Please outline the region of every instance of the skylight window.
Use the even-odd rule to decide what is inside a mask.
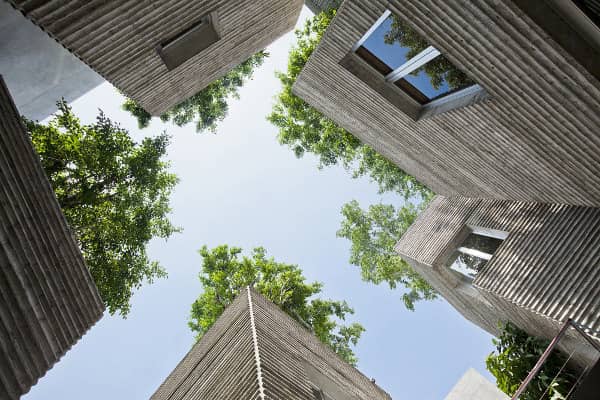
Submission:
[[[507,236],[505,232],[494,231],[479,229],[473,229],[466,238],[456,250],[450,260],[450,268],[462,274],[471,279],[474,279],[479,271],[480,272],[501,245]]]
[[[379,72],[384,75],[386,81],[401,88],[420,104],[425,104],[476,84],[469,77],[457,68],[435,48],[399,18],[387,10],[384,15],[377,21],[353,48],[355,53]]]

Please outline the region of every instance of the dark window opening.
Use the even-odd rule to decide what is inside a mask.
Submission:
[[[218,41],[220,38],[217,27],[217,13],[211,13],[189,28],[169,39],[163,42],[156,47],[157,52],[165,64],[168,70],[174,69]]]

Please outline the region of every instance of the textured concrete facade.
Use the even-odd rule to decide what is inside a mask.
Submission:
[[[71,233],[38,158],[33,149],[6,87],[0,77],[0,399],[16,400],[31,388],[81,337],[102,316],[104,307],[76,242]]]
[[[342,0],[305,0],[306,5],[314,14],[318,14],[331,8],[337,8],[342,2]]]
[[[192,1],[186,0],[118,1],[90,0],[44,1],[8,0],[12,5],[125,94],[135,100],[153,115],[157,115],[195,94],[211,83],[294,27],[303,4],[302,0],[226,0]],[[156,47],[163,42],[174,38],[199,23],[200,19],[215,12],[219,40],[174,69],[169,71],[157,52]]]
[[[472,368],[464,374],[444,400],[509,400],[510,398],[493,384]]]
[[[322,398],[316,396],[314,390],[320,389],[325,395],[324,399],[365,400],[391,400],[390,396],[355,369],[343,361],[311,333],[269,301],[252,289],[246,287],[198,343],[189,352],[151,398],[155,400],[230,399],[235,400],[266,399],[313,400]]]
[[[577,49],[562,47],[563,39],[551,35],[541,26],[528,16],[527,10],[546,17],[553,14],[546,2],[479,0],[370,1],[346,0],[295,84],[294,92],[343,127],[438,193],[444,195],[595,206],[600,206],[600,92],[599,70],[600,55],[588,41],[582,40],[567,22],[559,19],[548,29],[567,37]],[[485,100],[433,116],[419,117],[420,105],[401,90],[385,82],[383,75],[354,54],[351,49],[387,9],[399,16],[486,92]],[[392,91],[397,100],[414,111],[414,116],[380,93],[383,87]],[[580,62],[575,53],[578,49],[586,55],[587,64]],[[360,78],[348,68],[352,63],[365,75]]]
[[[71,102],[105,81],[99,75],[88,67],[37,27],[23,19],[23,16],[6,2],[0,2],[0,66],[0,70],[9,89],[19,112],[31,120],[42,120],[56,111],[56,102],[62,98]]]
[[[461,198],[448,198],[437,196],[404,235],[396,247],[398,253],[465,317],[490,333],[498,335],[498,322],[510,321],[533,335],[552,339],[566,320],[572,318],[596,338],[600,338],[600,209],[573,206]],[[448,263],[453,253],[472,229],[482,229],[507,232],[508,236],[473,281],[448,267]],[[578,359],[583,361],[593,359],[597,355],[582,338],[573,332],[562,342],[564,351],[576,350]]]

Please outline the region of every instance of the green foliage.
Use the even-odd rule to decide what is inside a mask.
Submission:
[[[111,315],[118,312],[125,317],[130,308],[129,302],[134,290],[140,288],[144,281],[151,283],[154,279],[166,276],[166,272],[157,262],[149,260],[145,246],[153,237],[167,238],[178,230],[166,219],[170,211],[169,196],[177,181],[176,175],[168,173],[168,163],[163,160],[170,140],[166,134],[144,140],[137,145],[131,138],[128,133],[101,113],[93,125],[82,125],[64,100],[58,103],[59,112],[47,126],[36,122],[25,120],[32,141],[68,222],[75,233],[84,257],[104,301]]]
[[[230,97],[238,98],[238,89],[244,85],[247,80],[252,78],[254,70],[263,64],[265,59],[269,54],[264,50],[257,53],[233,69],[222,78],[218,79],[196,94],[162,114],[159,118],[165,122],[170,121],[179,127],[184,126],[196,120],[196,132],[206,131],[215,132],[218,123],[224,120],[228,113],[228,101]],[[132,99],[127,99],[121,108],[129,112],[138,120],[138,125],[140,129],[148,127],[152,116]]]
[[[446,82],[450,89],[457,89],[472,85],[475,83],[465,74],[443,56],[439,56],[411,74],[417,76],[422,70],[429,76],[431,84],[435,89],[439,89]],[[406,59],[409,60],[428,47],[429,43],[424,38],[398,17],[394,15],[391,30],[386,34],[385,39],[386,43],[390,44],[399,43],[402,47],[406,47],[410,49],[406,55]]]
[[[508,323],[501,327],[501,333],[498,339],[492,339],[497,351],[490,354],[486,360],[486,367],[496,378],[498,388],[510,396],[514,394],[525,379],[549,344],[547,340],[531,336],[511,323]],[[568,366],[560,373],[561,369],[565,361],[565,357],[560,353],[554,351],[533,380],[526,391],[520,398],[524,400],[555,399],[564,399],[575,382],[577,374]]]
[[[414,302],[421,300],[431,300],[437,297],[435,290],[408,265],[394,250],[395,245],[417,216],[418,208],[409,203],[397,209],[393,206],[380,204],[370,206],[367,211],[361,209],[359,203],[355,200],[344,205],[342,209],[343,220],[337,236],[351,240],[351,250],[350,263],[360,267],[363,280],[377,284],[387,282],[391,289],[401,283],[408,291],[403,296],[404,305],[410,310],[414,310]]]
[[[277,262],[272,258],[267,258],[264,248],[257,248],[248,256],[241,256],[242,249],[223,245],[210,250],[205,246],[199,251],[203,259],[202,271],[199,277],[203,287],[203,292],[193,304],[189,324],[190,328],[197,333],[198,341],[214,323],[224,310],[245,287],[251,285],[262,294],[279,306],[289,315],[311,329],[322,342],[328,345],[342,358],[352,364],[356,364],[356,358],[351,347],[356,345],[364,329],[360,324],[343,325],[338,322],[354,312],[345,301],[336,301],[313,298],[322,291],[322,284],[317,282],[306,283],[299,266]]]
[[[290,51],[287,72],[276,74],[282,83],[282,91],[277,97],[272,113],[267,117],[279,130],[278,141],[292,149],[297,157],[302,157],[306,152],[318,156],[321,167],[339,164],[351,172],[355,178],[366,176],[377,182],[381,191],[395,191],[406,197],[423,195],[428,197],[429,191],[412,177],[369,147],[363,144],[354,136],[292,93],[292,88],[301,71],[316,48],[336,12],[334,9],[315,16],[307,21],[303,29],[296,31],[297,43]]]

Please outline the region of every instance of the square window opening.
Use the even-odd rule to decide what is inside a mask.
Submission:
[[[218,16],[216,11],[205,16],[195,24],[156,46],[156,50],[158,54],[163,61],[169,71],[176,68],[194,56],[198,54],[218,41],[220,37],[218,30]]]
[[[399,89],[420,107],[419,113],[412,113],[416,119],[437,114],[474,103],[487,97],[486,91],[462,71],[451,63],[444,55],[399,17],[387,10],[354,46],[351,54],[375,70],[386,86],[379,85],[373,88],[389,99],[397,97],[390,93],[381,93],[383,91]],[[342,59],[342,64],[360,78],[365,73],[354,71],[355,65]],[[406,107],[409,114],[412,107]]]
[[[478,228],[473,228],[453,253],[449,260],[448,265],[451,269],[465,276],[471,280],[475,279],[476,275],[483,269],[492,258],[507,236],[507,232],[489,230]]]

